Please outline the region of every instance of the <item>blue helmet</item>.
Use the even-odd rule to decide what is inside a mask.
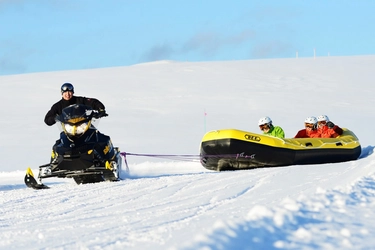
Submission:
[[[70,83],[64,83],[61,87],[61,93],[63,93],[67,91],[70,91],[74,93],[74,86]]]

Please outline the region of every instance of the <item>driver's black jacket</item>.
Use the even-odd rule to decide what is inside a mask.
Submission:
[[[44,122],[49,126],[51,126],[56,123],[55,119],[57,115],[61,115],[63,109],[71,105],[76,104],[83,104],[92,107],[93,110],[105,110],[105,106],[98,100],[94,98],[89,98],[77,96],[73,96],[70,100],[64,100],[63,98],[52,106],[50,110],[47,113],[45,117]]]

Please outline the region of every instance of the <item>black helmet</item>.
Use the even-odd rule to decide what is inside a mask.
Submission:
[[[63,93],[67,91],[72,91],[74,94],[74,86],[70,83],[64,83],[61,87],[61,93]]]

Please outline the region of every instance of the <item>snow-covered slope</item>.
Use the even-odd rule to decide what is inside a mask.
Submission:
[[[4,108],[0,110],[1,145],[0,184],[0,249],[259,249],[370,249],[375,247],[374,232],[375,185],[372,124],[375,119],[373,111],[374,101],[372,97],[375,60],[375,56],[341,57],[195,63],[166,61],[125,67],[6,76],[0,77]],[[109,117],[102,119],[99,129],[104,133],[110,135],[114,144],[124,152],[142,154],[180,154],[199,155],[199,142],[207,130],[234,128],[258,132],[257,121],[262,116],[269,115],[275,124],[283,127],[288,137],[293,137],[303,126],[303,121],[307,116],[325,114],[334,122],[355,132],[361,142],[363,151],[360,160],[344,163],[284,167],[228,172],[215,172],[204,169],[197,161],[176,161],[147,157],[127,156],[131,174],[122,182],[79,185],[68,179],[51,179],[45,181],[52,189],[38,191],[26,189],[23,183],[24,171],[29,165],[37,173],[37,166],[48,162],[51,147],[58,134],[57,128],[44,126],[43,119],[50,106],[60,98],[59,86],[68,81],[75,85],[76,95],[96,97],[105,103]]]

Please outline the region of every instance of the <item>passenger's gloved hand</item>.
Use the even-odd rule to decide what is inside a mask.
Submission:
[[[336,125],[332,122],[331,121],[327,122],[327,124],[328,128],[332,128]]]
[[[319,123],[315,123],[313,126],[312,130],[317,130],[318,124]]]

